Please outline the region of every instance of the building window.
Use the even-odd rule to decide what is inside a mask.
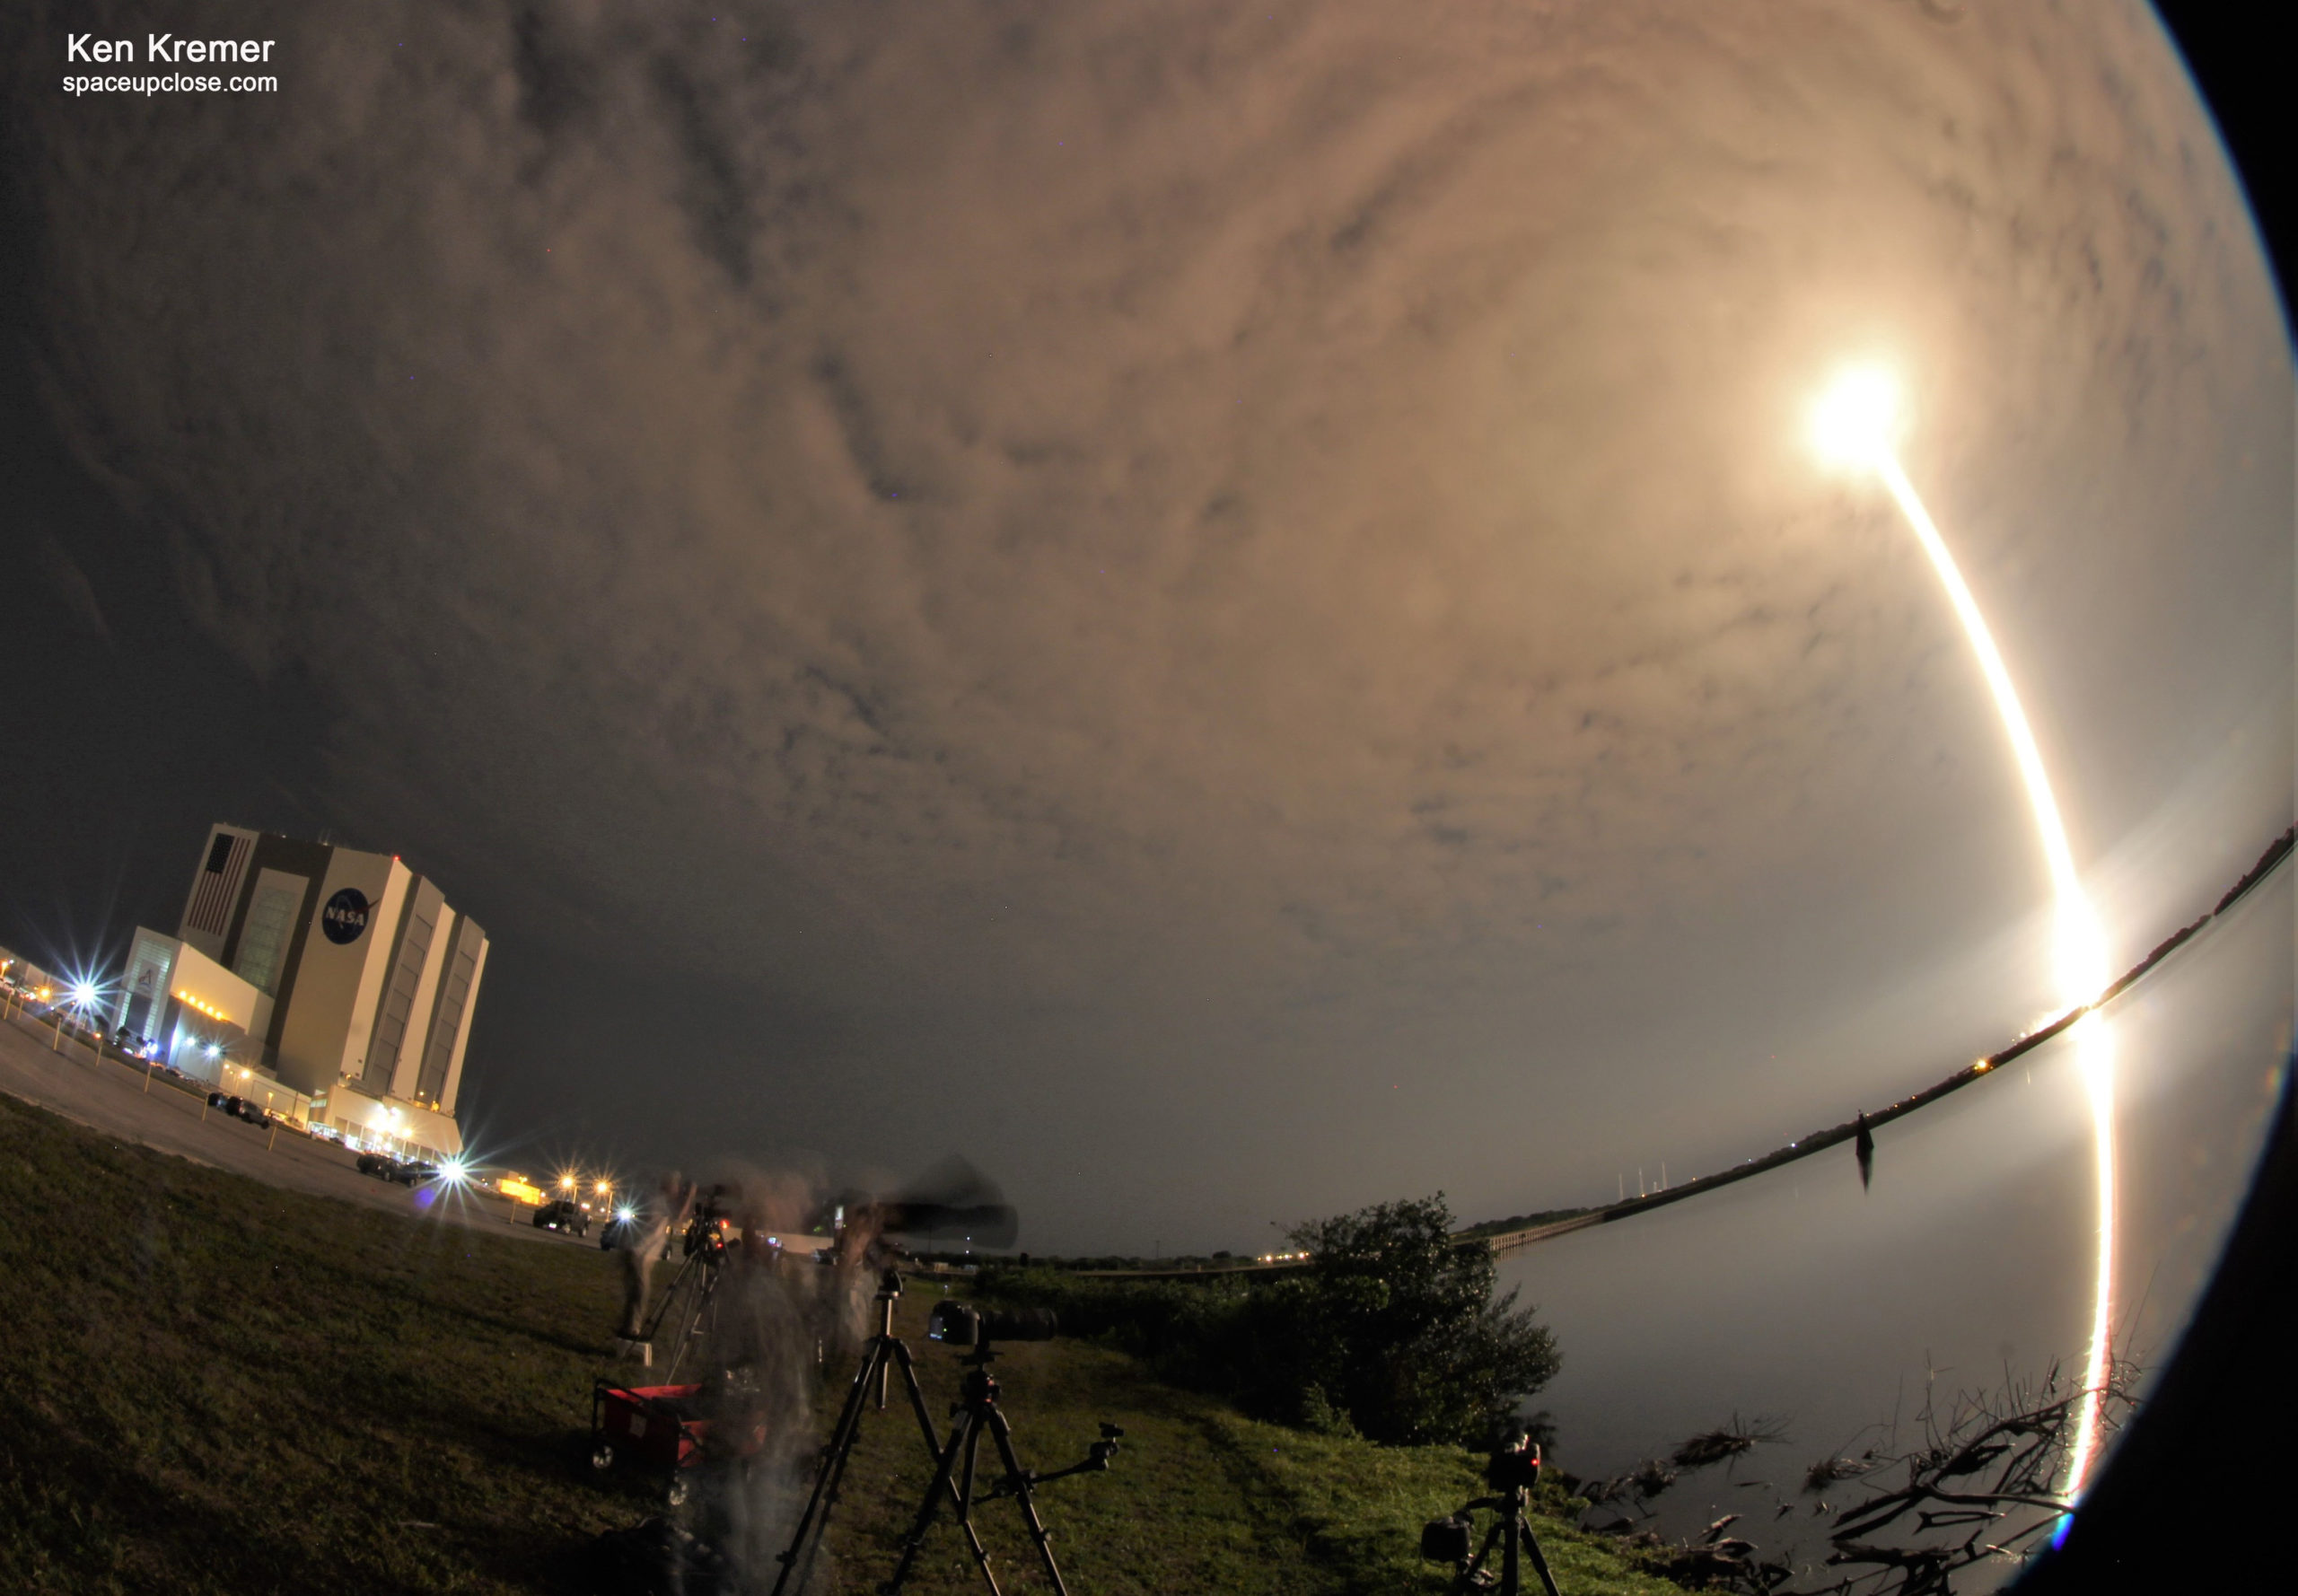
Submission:
[[[434,1008],[430,1042],[425,1053],[416,1092],[419,1101],[435,1100],[443,1089],[477,966],[477,935],[465,922],[466,930],[460,939],[443,990]]]
[[[384,998],[364,1080],[377,1090],[387,1091],[394,1074],[406,1038],[416,994],[435,929],[435,918],[424,914],[426,906],[419,900],[409,917],[398,965]]]
[[[276,981],[302,894],[299,889],[281,886],[265,886],[257,893],[242,931],[236,973],[267,995],[276,996]]]

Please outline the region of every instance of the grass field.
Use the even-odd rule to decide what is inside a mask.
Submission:
[[[588,1590],[589,1543],[657,1510],[660,1483],[636,1475],[591,1479],[583,1469],[591,1380],[619,1300],[610,1258],[592,1249],[541,1247],[286,1192],[110,1139],[0,1096],[0,1211],[7,1224],[0,1311],[0,1590],[31,1592],[527,1592]],[[1039,1500],[1072,1589],[1083,1593],[1417,1592],[1441,1589],[1438,1572],[1416,1559],[1417,1527],[1476,1492],[1473,1461],[1455,1448],[1391,1450],[1256,1424],[1208,1399],[1156,1384],[1117,1351],[1059,1341],[1015,1348],[997,1367],[1024,1462],[1047,1469],[1079,1458],[1104,1417],[1128,1432],[1113,1470],[1048,1485]],[[929,1476],[913,1420],[872,1413],[832,1532],[834,1589],[864,1592],[884,1575]],[[1601,1541],[1546,1523],[1540,1530],[1566,1594],[1672,1591],[1627,1566]],[[979,1519],[1008,1591],[1043,1589],[1011,1502],[994,1503]],[[900,1306],[938,1425],[957,1378],[954,1357],[921,1335],[931,1293],[913,1287]],[[958,1533],[944,1522],[908,1588],[925,1594],[980,1589]],[[843,1393],[832,1370],[816,1407],[825,1432]]]

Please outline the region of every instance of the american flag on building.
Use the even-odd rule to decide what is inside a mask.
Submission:
[[[220,937],[226,930],[235,892],[253,840],[244,836],[219,831],[214,837],[204,870],[197,877],[185,918],[186,926]]]

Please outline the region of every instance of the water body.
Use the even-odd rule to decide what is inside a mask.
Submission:
[[[1679,1534],[1729,1510],[1750,1513],[1736,1529],[1769,1552],[1800,1532],[1805,1552],[1826,1550],[1808,1510],[1773,1526],[1767,1495],[1739,1483],[1769,1479],[1792,1490],[1811,1461],[1887,1441],[1893,1418],[1908,1442],[1927,1394],[1999,1389],[2008,1378],[2039,1379],[2053,1362],[2079,1376],[2086,1346],[2094,1221],[2090,1122],[2071,1045],[2062,1039],[1879,1135],[1873,1188],[1862,1192],[1850,1145],[1680,1205],[1531,1248],[1501,1260],[1502,1286],[1518,1285],[1559,1337],[1565,1366],[1536,1403],[1556,1416],[1557,1461],[1583,1476],[1617,1474],[1735,1416],[1783,1420],[1789,1440],[1683,1479],[1667,1497],[1662,1530]],[[2191,946],[2110,1006],[2118,1048],[2122,1223],[2116,1312],[2118,1355],[2160,1366],[2205,1283],[2247,1188],[2293,1039],[2293,871],[2285,866]]]

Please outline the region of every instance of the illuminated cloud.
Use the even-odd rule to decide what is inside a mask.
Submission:
[[[2192,93],[2143,8],[1972,8],[1949,25],[1916,4],[1406,8],[1366,4],[662,8],[272,8],[283,96],[39,110],[57,394],[89,457],[125,480],[215,633],[261,670],[307,672],[340,707],[333,802],[375,836],[416,836],[542,936],[626,938],[761,994],[847,1014],[899,1007],[1009,1039],[1050,1118],[1092,1117],[1069,1064],[1092,1038],[1123,1090],[1161,1079],[1253,1125],[1293,1095],[1222,1064],[1291,1034],[1337,1079],[1537,1093],[1546,1113],[1610,1111],[1698,1035],[1725,1061],[1769,1053],[1788,995],[1838,980],[1862,991],[2044,900],[1954,630],[1886,510],[1813,466],[1797,429],[1813,373],[1850,351],[1896,348],[1918,416],[1907,458],[1963,533],[1972,580],[2007,615],[2095,811],[2069,819],[2093,850],[2142,820],[2171,789],[2127,780],[2221,743],[2288,651],[2286,601],[2229,626],[2286,574],[2286,349],[2246,218]],[[1968,1023],[1985,1043],[2049,985],[2042,965],[2011,967]],[[1451,1131],[1402,1132],[1398,1178],[1442,1185]],[[1386,1127],[1390,1100],[1334,1116],[1340,1138]]]

